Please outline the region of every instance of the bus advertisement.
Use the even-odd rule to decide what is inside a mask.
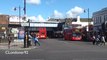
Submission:
[[[67,40],[77,41],[81,41],[82,39],[81,29],[75,28],[71,28],[73,29],[64,29],[63,33],[64,35],[64,39]]]

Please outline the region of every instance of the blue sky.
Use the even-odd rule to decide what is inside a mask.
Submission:
[[[107,7],[107,0],[27,0],[27,16],[30,16],[31,18],[33,17],[38,18],[38,17],[42,19],[47,19],[48,17],[57,18],[61,18],[72,17],[76,17],[74,16],[79,15],[83,18],[87,18],[87,9],[89,8],[90,12],[90,17],[92,17],[92,13],[102,9],[103,8]],[[1,8],[0,6],[0,14],[16,15],[18,15],[18,9],[17,11],[13,11],[12,7],[13,8],[14,7],[18,7],[20,5],[23,9],[23,0],[0,0],[1,1],[0,4]],[[82,9],[83,11],[85,8],[86,12],[86,13],[83,13]],[[20,11],[22,11],[21,14],[22,16],[23,14],[23,10]]]

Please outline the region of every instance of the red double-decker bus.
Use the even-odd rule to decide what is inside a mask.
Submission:
[[[43,39],[47,38],[47,32],[45,27],[41,28],[43,27],[39,28],[39,33],[37,33],[37,37],[41,39],[42,37]]]
[[[70,40],[75,41],[75,40],[79,41],[83,39],[82,38],[81,29],[73,28],[69,29],[64,29],[63,34],[64,32],[64,39],[66,40]]]

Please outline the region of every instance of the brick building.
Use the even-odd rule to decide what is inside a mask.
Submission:
[[[8,18],[9,20],[9,15],[0,15],[0,33],[6,31],[8,27],[8,23],[9,21]]]
[[[8,25],[9,19],[9,15],[0,15],[0,43],[1,41],[1,40],[5,39],[6,35],[7,37],[8,29]]]

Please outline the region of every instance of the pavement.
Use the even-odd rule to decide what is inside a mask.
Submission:
[[[35,49],[31,48],[24,48],[26,49],[22,48],[17,48],[13,47],[14,46],[18,44],[18,46],[16,47],[20,46],[23,47],[23,45],[20,45],[24,43],[22,42],[15,42],[15,44],[13,44],[12,42],[11,47],[12,45],[11,49],[15,48],[16,49],[22,49],[20,50],[3,50],[1,51],[0,49],[0,59],[3,60],[107,60],[107,45],[103,46],[92,45],[92,42],[76,41],[68,41],[61,39],[55,38],[57,39],[45,39],[39,40],[41,44],[41,46],[36,46],[39,47]],[[7,46],[6,43],[5,45]]]
[[[15,42],[11,42],[10,47],[9,49],[8,44],[9,43],[0,43],[0,50],[29,50],[37,48],[37,46],[33,45],[26,48],[24,48],[24,42],[22,41],[13,41]]]

